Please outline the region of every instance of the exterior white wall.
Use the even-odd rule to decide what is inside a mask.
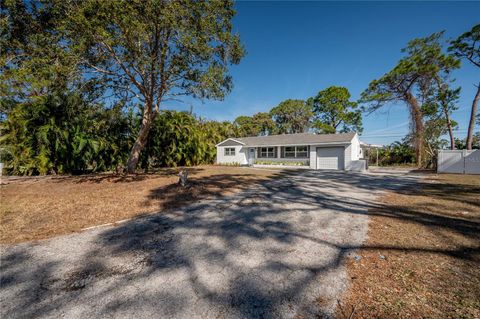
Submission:
[[[354,146],[351,144],[349,144],[349,145],[345,147],[344,156],[345,161],[344,164],[345,170],[350,170],[351,168],[352,157],[354,152],[353,151]]]
[[[248,148],[238,145],[236,146],[217,146],[217,154],[216,163],[219,164],[237,164],[244,165],[248,164],[247,160],[247,156]],[[225,156],[225,148],[235,148],[235,155],[233,156]]]
[[[317,156],[316,149],[317,145],[310,145],[309,150],[310,148],[309,160],[310,168],[312,169],[316,169],[316,164]]]
[[[360,144],[359,138],[357,134],[355,134],[355,135],[351,142],[351,160],[354,161],[358,160],[363,157],[362,150]]]
[[[345,152],[345,170],[360,171],[366,171],[366,163],[364,160],[360,160],[363,158],[363,153],[357,133],[353,138],[350,145],[346,147]]]

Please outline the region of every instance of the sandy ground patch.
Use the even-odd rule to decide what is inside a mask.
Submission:
[[[199,200],[234,193],[278,174],[281,171],[217,166],[200,166],[186,169],[190,172],[190,182],[188,188],[183,188],[178,185],[178,169],[161,169],[154,173],[125,176],[106,174],[79,176],[8,177],[4,177],[0,189],[0,243],[6,244],[46,238],[78,231],[84,228],[114,222],[192,203]]]
[[[400,191],[390,192],[381,198],[380,207],[368,210],[371,217],[367,240],[358,254],[362,259],[348,261],[348,274],[351,283],[348,293],[337,310],[338,318],[348,318],[355,307],[353,318],[480,318],[480,176],[468,175],[429,175],[415,188],[405,188]]]

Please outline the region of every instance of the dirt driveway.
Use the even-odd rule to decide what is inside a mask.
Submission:
[[[105,227],[48,240],[2,247],[1,259],[0,316],[11,318],[133,318],[260,318],[329,317],[333,314],[336,300],[346,288],[345,259],[353,256],[353,251],[365,238],[368,225],[367,209],[377,206],[375,198],[382,191],[416,183],[417,177],[398,174],[364,174],[333,172],[305,171],[288,173],[284,177],[269,181],[234,196],[200,202],[182,209],[168,211],[123,223],[115,227]]]

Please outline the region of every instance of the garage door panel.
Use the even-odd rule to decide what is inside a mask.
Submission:
[[[343,165],[344,147],[330,147],[326,148],[318,147],[317,150],[317,169],[341,170],[343,170]]]

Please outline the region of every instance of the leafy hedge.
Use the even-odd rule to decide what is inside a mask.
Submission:
[[[102,171],[111,169],[124,161],[132,144],[131,137],[133,119],[130,114],[124,112],[118,107],[106,109],[99,105],[87,104],[80,95],[73,93],[58,93],[37,99],[32,102],[16,105],[1,124],[2,137],[0,141],[2,145],[2,159],[5,163],[6,172],[12,174],[28,175],[54,173],[58,174],[91,171]]]
[[[275,161],[261,160],[257,160],[256,159],[255,164],[262,165],[269,165],[288,166],[307,166],[309,165],[308,162],[304,162],[286,161]]]
[[[1,122],[1,161],[5,162],[5,170],[7,174],[29,175],[46,174],[73,174],[114,170],[118,165],[124,165],[127,158],[140,123],[140,115],[120,105],[109,108],[88,102],[78,93],[58,93],[37,99],[33,102],[17,104]],[[163,111],[156,116],[146,147],[142,153],[141,167],[145,169],[166,166],[189,166],[214,162],[216,154],[215,145],[227,137],[234,135],[233,126],[228,123],[201,120],[185,112]]]

